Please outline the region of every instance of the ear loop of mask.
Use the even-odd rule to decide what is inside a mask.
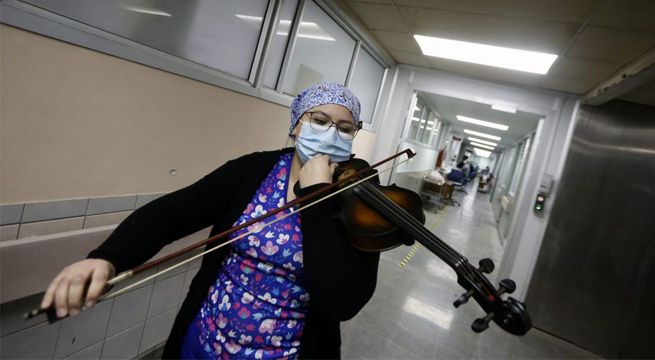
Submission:
[[[293,133],[293,130],[291,130],[288,134],[287,136],[284,144],[284,148],[291,147],[295,147],[295,141],[296,137]],[[297,124],[300,122],[297,122],[296,125],[297,127]]]

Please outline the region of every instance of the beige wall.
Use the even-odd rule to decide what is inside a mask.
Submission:
[[[289,110],[282,106],[25,31],[1,24],[1,111],[0,116],[1,202],[5,204],[70,198],[171,191],[192,182],[224,162],[239,155],[258,150],[280,148],[285,144]],[[375,133],[361,131],[355,146],[355,153],[369,160],[375,139]],[[177,176],[168,175],[171,169],[177,169]]]

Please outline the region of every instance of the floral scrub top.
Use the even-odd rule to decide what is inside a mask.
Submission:
[[[232,243],[232,250],[226,258],[214,284],[210,288],[198,314],[190,326],[181,350],[181,358],[247,358],[251,359],[294,358],[298,356],[306,312],[309,304],[309,296],[303,285],[302,277],[303,259],[300,214],[294,214],[272,225],[259,229],[261,222],[231,234],[231,239],[255,228],[256,232]],[[241,224],[264,214],[268,211],[285,205],[291,161],[294,153],[283,154],[265,179],[235,225]],[[290,212],[285,211],[274,216],[279,217]]]

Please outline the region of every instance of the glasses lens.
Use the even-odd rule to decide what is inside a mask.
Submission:
[[[358,130],[356,126],[351,123],[347,122],[343,122],[342,124],[341,122],[336,125],[338,133],[343,139],[348,140],[352,140],[355,136]]]
[[[313,129],[319,131],[326,131],[330,128],[332,124],[331,120],[326,117],[323,115],[317,113],[313,113],[310,117],[310,124]]]

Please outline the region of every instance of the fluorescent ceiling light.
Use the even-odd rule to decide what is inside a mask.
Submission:
[[[418,35],[413,35],[419,45],[424,55],[437,57],[502,68],[540,74],[546,74],[553,63],[557,59],[558,55],[489,45]]]
[[[469,143],[475,147],[478,147],[486,149],[493,150],[495,149],[495,147],[481,144],[475,142],[471,142]]]
[[[489,145],[492,146],[497,146],[497,143],[485,140],[479,139],[472,137],[468,137],[469,140],[473,142],[473,141],[476,142]]]
[[[468,134],[482,137],[498,141],[501,140],[501,137],[479,132],[466,129],[463,131]]]
[[[515,114],[517,110],[517,106],[516,105],[496,104],[492,104],[491,108],[494,110],[499,111]]]
[[[478,156],[486,158],[490,156],[491,152],[486,150],[483,150],[478,148],[474,148],[474,151]]]
[[[478,125],[492,128],[499,129],[505,131],[509,129],[509,126],[491,122],[486,121],[472,118],[460,115],[456,115],[456,118],[461,121]]]
[[[157,9],[153,9],[134,6],[122,4],[120,6],[129,11],[146,14],[170,17],[172,16],[171,14]]]

